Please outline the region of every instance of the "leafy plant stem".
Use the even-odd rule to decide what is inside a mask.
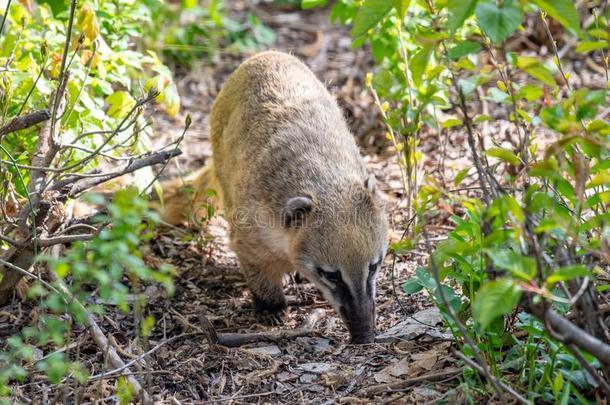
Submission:
[[[465,342],[471,349],[477,360],[479,367],[483,374],[491,384],[498,397],[502,403],[507,404],[501,385],[499,385],[497,379],[491,374],[489,366],[479,350],[476,343],[472,339],[469,333],[449,302],[442,287],[440,280],[439,271],[432,254],[430,257],[430,266],[441,300],[453,322],[456,324]],[[429,252],[433,251],[426,232],[424,229],[424,238]]]
[[[68,78],[68,74],[65,70],[70,46],[76,6],[77,0],[71,0],[70,7],[70,11],[66,33],[66,39],[64,45],[63,53],[59,73],[59,83],[57,91],[55,92],[55,96],[52,107],[51,124],[51,137],[55,137],[55,128],[57,124],[59,107],[60,101],[63,95]],[[56,142],[56,139],[51,139],[52,144]]]
[[[0,24],[0,37],[1,39],[4,30],[4,26],[8,17],[9,8],[10,8],[12,0],[8,0],[5,8],[2,21]]]
[[[528,400],[516,391],[509,385],[498,379],[492,376],[488,377],[483,367],[472,360],[459,351],[454,350],[453,353],[463,361],[467,364],[472,367],[476,370],[481,374],[486,375],[487,378],[491,377],[496,384],[507,392],[512,396],[518,401],[523,404],[530,405],[533,403]]]

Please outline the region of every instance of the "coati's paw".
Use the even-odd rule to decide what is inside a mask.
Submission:
[[[283,310],[283,311],[271,313],[269,312],[257,312],[257,317],[260,323],[264,325],[273,326],[279,326],[284,324],[287,318],[287,311]]]
[[[280,296],[271,298],[262,298],[254,295],[253,302],[255,309],[260,312],[276,313],[281,312],[286,308],[287,304],[284,296]]]
[[[286,309],[287,305],[284,296],[278,297],[272,300],[264,299],[254,296],[253,303],[258,315],[263,323],[275,326],[281,324],[286,316]]]

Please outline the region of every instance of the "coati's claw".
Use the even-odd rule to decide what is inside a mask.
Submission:
[[[284,298],[271,301],[262,299],[255,297],[253,301],[254,307],[261,322],[273,326],[277,326],[283,324],[287,314],[286,310],[287,306]]]
[[[255,308],[257,312],[274,314],[283,312],[287,306],[285,298],[270,300],[267,298],[263,298],[255,296],[253,302]]]
[[[281,325],[285,322],[287,315],[286,311],[275,312],[271,313],[266,311],[264,312],[258,312],[258,317],[262,323],[271,326],[277,326]]]

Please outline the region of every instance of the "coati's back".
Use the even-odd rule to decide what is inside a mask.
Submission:
[[[264,52],[247,60],[229,77],[213,105],[211,117],[211,135],[213,150],[213,176],[219,185],[225,217],[231,226],[231,243],[259,309],[273,311],[282,309],[285,305],[282,283],[285,274],[297,270],[316,285],[345,320],[354,342],[371,342],[374,336],[375,318],[375,277],[387,248],[387,229],[385,212],[375,189],[374,177],[368,175],[353,138],[334,99],[306,66],[293,56],[278,52]]]
[[[287,197],[291,197],[307,188],[323,191],[330,185],[356,178],[365,179],[367,175],[356,145],[346,126],[336,102],[308,68],[293,56],[278,52],[265,52],[248,59],[232,74],[224,85],[212,108],[211,123],[211,132],[216,174],[227,194],[225,203],[229,209],[243,199],[248,200],[248,204],[263,199],[265,204],[272,204],[279,208],[283,207]]]

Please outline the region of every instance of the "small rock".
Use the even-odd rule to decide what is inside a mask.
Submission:
[[[276,356],[281,354],[281,351],[278,346],[274,345],[270,346],[266,346],[250,348],[244,349],[247,351],[252,353],[269,355],[270,356]]]
[[[299,378],[299,382],[305,384],[310,384],[317,380],[318,380],[318,376],[314,374],[307,373],[303,373]]]
[[[327,363],[304,363],[306,364],[301,364],[301,368],[305,371],[311,373],[320,374],[325,373],[331,370],[333,367],[331,364]]]
[[[436,401],[440,396],[441,398],[441,393],[435,390],[423,387],[415,387],[412,392],[411,397],[414,399],[415,403],[432,403]]]
[[[298,344],[304,348],[309,352],[319,353],[323,353],[332,351],[332,348],[330,344],[330,340],[325,338],[307,337],[298,337],[296,340]]]
[[[447,339],[452,337],[442,326],[437,326],[443,322],[437,307],[431,307],[418,312],[408,317],[404,320],[395,325],[382,334],[379,335],[376,340],[382,343],[392,342],[398,340],[412,340],[425,335],[434,338],[438,338]]]

